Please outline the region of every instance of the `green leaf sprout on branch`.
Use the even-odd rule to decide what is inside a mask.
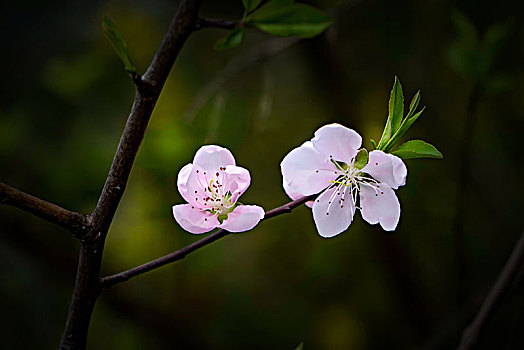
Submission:
[[[221,39],[216,43],[215,49],[235,48],[243,41],[245,27],[255,27],[273,36],[284,37],[297,36],[303,38],[311,38],[320,34],[332,24],[333,18],[324,12],[312,6],[300,3],[296,3],[292,0],[271,0],[259,8],[261,0],[242,0],[244,7],[244,14],[237,28],[233,29],[227,36]]]
[[[420,116],[426,107],[423,107],[420,111],[416,112],[420,101],[420,90],[415,94],[409,106],[409,111],[404,118],[404,98],[401,84],[398,78],[395,76],[394,84],[390,94],[389,107],[389,112],[385,127],[381,138],[377,146],[374,140],[370,140],[375,149],[394,154],[404,159],[417,158],[443,158],[442,154],[432,145],[422,140],[413,140],[405,143],[392,152],[391,151],[414,123]]]
[[[124,65],[126,71],[133,75],[137,72],[135,67],[131,61],[129,55],[126,41],[122,36],[113,22],[109,16],[105,16],[103,20],[103,27],[104,31],[108,37],[115,51],[118,55]]]

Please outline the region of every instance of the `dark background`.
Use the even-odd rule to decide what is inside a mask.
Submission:
[[[284,41],[250,29],[240,48],[216,52],[212,45],[227,32],[215,28],[192,34],[178,59],[156,107],[126,191],[109,233],[102,271],[112,274],[167,254],[200,238],[183,231],[171,216],[171,205],[183,202],[175,186],[178,171],[202,144],[217,144],[230,148],[240,165],[251,170],[252,184],[241,200],[269,209],[289,201],[281,187],[280,160],[293,148],[312,137],[317,127],[336,121],[360,132],[368,149],[370,137],[378,141],[387,115],[387,103],[394,76],[399,75],[408,102],[419,88],[426,111],[407,136],[432,142],[444,155],[444,160],[407,160],[408,184],[397,191],[403,211],[397,231],[388,234],[357,217],[347,232],[328,240],[317,235],[310,210],[303,206],[292,213],[265,222],[251,232],[232,235],[202,249],[183,260],[112,288],[99,299],[91,324],[88,344],[91,349],[163,349],[167,348],[252,349],[292,349],[303,340],[307,349],[444,349],[457,347],[460,336],[500,271],[523,228],[522,133],[524,129],[523,12],[518,1],[317,1],[315,5],[332,13],[337,20],[327,32],[312,40]],[[131,57],[141,72],[147,67],[175,11],[176,1],[21,1],[1,4],[0,22],[0,181],[70,209],[86,213],[92,212],[106,176],[132,102],[134,88],[101,28],[103,15],[110,15],[128,42]],[[0,207],[0,342],[2,348],[56,348],[64,325],[74,283],[78,243],[67,231],[17,209]],[[480,349],[524,349],[524,281],[522,269],[482,334]],[[206,1],[201,10],[203,16],[237,20],[242,14],[241,1]],[[476,40],[461,13],[470,18],[480,39]]]

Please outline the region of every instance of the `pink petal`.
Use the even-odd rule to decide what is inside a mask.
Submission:
[[[400,216],[400,204],[394,191],[385,183],[381,183],[377,189],[375,186],[361,184],[360,197],[361,212],[363,219],[372,224],[380,223],[383,229],[387,231],[393,231],[397,226]]]
[[[334,180],[337,176],[332,172],[337,170],[334,164],[329,161],[329,157],[320,153],[315,149],[309,140],[299,147],[294,149],[289,153],[285,157],[281,163],[281,169],[285,185],[284,188],[289,196],[290,193],[299,194],[303,196],[317,193],[326,188],[330,185],[330,180]]]
[[[219,225],[219,223],[216,216],[206,211],[201,210],[198,208],[189,204],[184,204],[180,205],[172,206],[173,215],[175,219],[179,224],[182,228],[191,233],[195,234],[199,234],[211,231]]]
[[[228,165],[235,165],[235,160],[231,152],[227,149],[219,146],[213,145],[207,145],[201,147],[196,153],[194,158],[193,163],[200,168],[210,173],[213,173]]]
[[[223,179],[224,188],[226,192],[229,191],[232,193],[232,201],[235,202],[241,194],[242,195],[249,186],[251,180],[249,171],[246,169],[241,167],[229,165],[226,168],[224,172]]]
[[[358,149],[361,147],[362,139],[360,135],[353,130],[338,124],[334,123],[322,127],[315,132],[315,136],[312,140],[313,146],[322,154],[327,156],[332,155],[334,160],[344,162],[348,164],[357,153]]]
[[[379,150],[375,150],[369,153],[369,160],[367,165],[361,170],[367,173],[380,182],[388,184],[391,188],[396,189],[400,186],[405,185],[407,174],[407,168],[401,159],[394,155],[385,153]]]
[[[263,208],[255,205],[240,205],[235,208],[233,212],[228,214],[228,218],[218,227],[220,227],[230,232],[241,232],[250,230],[255,227],[264,216],[265,214]]]
[[[183,198],[189,203],[193,205],[199,206],[198,202],[195,200],[194,191],[195,189],[188,185],[188,181],[194,165],[190,163],[184,166],[179,172],[177,180],[177,186],[180,193]]]
[[[349,192],[349,187],[343,187],[333,198],[331,206],[329,203],[334,192],[337,191],[337,188],[332,188],[327,190],[323,193],[314,201],[313,208],[313,216],[318,232],[322,237],[329,238],[339,234],[347,229],[351,223],[355,212],[355,208],[351,199]],[[345,201],[341,201],[342,191],[345,191],[344,197]]]

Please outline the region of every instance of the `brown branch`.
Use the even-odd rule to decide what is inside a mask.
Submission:
[[[193,31],[202,0],[181,0],[177,12],[153,59],[151,64],[146,72],[141,78],[137,75],[132,77],[137,87],[134,103],[129,116],[104,186],[95,209],[91,217],[91,222],[87,232],[81,241],[79,260],[73,297],[70,307],[65,329],[60,342],[60,349],[82,349],[86,347],[87,334],[91,316],[96,300],[101,292],[100,279],[100,269],[105,241],[108,230],[123,194],[138,150],[144,137],[147,125],[163,86],[172,67],[186,40]]]
[[[473,322],[464,330],[459,348],[459,350],[466,350],[471,349],[477,344],[480,333],[484,327],[489,317],[492,313],[497,305],[501,297],[508,288],[519,270],[519,268],[524,262],[524,232],[523,232],[495,283],[483,303]]]
[[[3,183],[0,183],[0,202],[4,204],[13,206],[33,214],[39,217],[63,227],[69,230],[79,237],[87,225],[87,217],[82,214],[68,210],[54,204],[38,198],[9,186]]]
[[[239,24],[239,22],[235,21],[230,21],[218,19],[201,18],[196,21],[194,29],[198,30],[206,28],[218,28],[230,30],[235,29]]]
[[[104,277],[101,281],[101,285],[105,288],[108,288],[118,283],[127,281],[131,278],[173,262],[182,259],[189,254],[213,242],[230,234],[230,232],[221,229],[204,238],[185,247],[163,257],[123,272],[117,274]],[[312,200],[318,195],[305,196],[274,209],[270,210],[266,212],[263,220],[271,218],[282,214],[291,212],[296,207],[310,200]]]
[[[188,36],[193,32],[201,0],[181,1],[178,10],[147,71],[140,80],[142,82],[137,90],[134,103],[123,133],[106,181],[93,215],[93,224],[96,229],[95,234],[106,232],[110,224],[125,189],[133,163],[146,131],[147,125],[154,107],[169,73]]]

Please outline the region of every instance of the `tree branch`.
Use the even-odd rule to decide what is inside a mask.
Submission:
[[[472,349],[477,343],[479,335],[492,312],[493,312],[501,297],[508,288],[524,261],[524,231],[516,244],[507,262],[483,303],[477,315],[472,323],[464,330],[459,348],[459,350],[465,350]]]
[[[194,29],[198,30],[206,28],[220,28],[230,30],[235,29],[239,24],[239,22],[235,21],[230,21],[218,19],[213,19],[201,18],[196,21]]]
[[[4,204],[10,205],[31,213],[39,217],[63,227],[69,230],[79,237],[86,225],[86,216],[76,212],[70,211],[52,203],[48,202],[11,187],[5,184],[0,182],[0,202]]]
[[[104,277],[101,281],[102,288],[108,288],[118,283],[127,281],[131,278],[168,264],[175,261],[183,259],[187,255],[195,251],[230,234],[230,232],[221,229],[202,239],[172,253],[150,262],[131,269],[117,274]],[[305,196],[274,209],[267,211],[262,221],[282,214],[291,212],[294,208],[308,201],[315,199],[317,194],[309,196]]]
[[[100,269],[106,237],[108,230],[123,194],[138,150],[144,137],[147,125],[163,86],[172,67],[186,40],[194,30],[194,26],[202,0],[181,0],[176,14],[153,59],[151,64],[142,78],[137,75],[131,77],[137,86],[134,103],[129,116],[108,175],[94,212],[91,216],[91,220],[88,230],[81,241],[81,245],[74,292],[65,327],[60,343],[59,349],[82,349],[86,347],[88,327],[95,303],[101,291],[100,280]]]
[[[148,69],[140,80],[141,84],[137,84],[137,91],[134,103],[123,133],[110,170],[96,207],[93,213],[93,225],[96,229],[94,233],[102,232],[104,236],[112,220],[125,189],[133,163],[146,131],[147,125],[159,95],[177,56],[186,40],[193,31],[197,16],[202,0],[195,0],[191,1],[181,1],[177,13],[161,43]]]

